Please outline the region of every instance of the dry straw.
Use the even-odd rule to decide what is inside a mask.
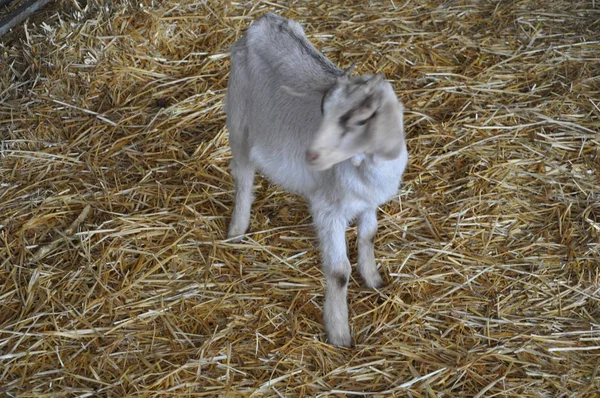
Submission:
[[[176,396],[348,396],[353,395],[427,397],[599,397],[600,385],[600,15],[598,2],[577,0],[301,2],[155,1],[82,2],[61,0],[0,40],[0,395],[9,397]],[[410,165],[397,198],[381,208],[376,254],[389,284],[377,291],[362,288],[355,274],[348,289],[355,348],[340,349],[325,345],[321,319],[324,285],[310,219],[304,202],[259,178],[249,238],[237,245],[223,240],[232,205],[232,182],[227,165],[230,156],[221,104],[228,77],[228,47],[266,9],[302,22],[311,40],[342,68],[356,61],[357,73],[384,72],[405,102]],[[351,261],[356,261],[355,229],[348,233]]]

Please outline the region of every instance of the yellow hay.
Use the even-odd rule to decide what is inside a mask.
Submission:
[[[160,396],[277,396],[546,397],[597,397],[600,390],[600,68],[599,3],[584,0],[514,1],[227,2],[147,1],[136,2],[57,2],[0,40],[0,395],[11,397]],[[350,316],[356,347],[342,350],[325,344],[321,318],[324,284],[305,202],[258,178],[249,236],[242,244],[223,240],[232,207],[232,180],[228,171],[229,153],[222,106],[229,68],[227,50],[253,20],[267,10],[302,22],[310,39],[342,68],[356,62],[356,73],[384,72],[405,104],[410,163],[397,198],[381,208],[376,255],[389,285],[377,291],[363,288],[355,273],[349,287]],[[350,259],[356,261],[355,228],[348,233]]]

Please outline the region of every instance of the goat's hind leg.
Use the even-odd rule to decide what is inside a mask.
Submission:
[[[234,180],[235,190],[235,202],[228,233],[228,238],[236,238],[232,240],[237,243],[242,239],[248,228],[249,224],[252,203],[254,199],[252,191],[254,180],[255,170],[255,166],[251,163],[246,145],[237,145],[235,141],[230,138],[230,143],[233,157],[230,163],[230,169]]]

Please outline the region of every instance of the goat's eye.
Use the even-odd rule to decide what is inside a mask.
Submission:
[[[367,118],[362,120],[356,121],[354,124],[357,126],[361,126],[365,125],[368,121],[376,116],[377,112],[373,112],[373,114]]]

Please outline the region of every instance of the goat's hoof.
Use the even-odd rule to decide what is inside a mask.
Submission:
[[[367,288],[380,288],[386,285],[386,284],[378,272],[375,272],[367,277],[363,276],[363,279]]]
[[[349,332],[347,333],[338,333],[334,334],[332,333],[328,333],[328,343],[335,346],[340,347],[344,347],[348,348],[352,347],[352,339],[350,334]]]
[[[238,243],[242,241],[245,235],[243,234],[228,234],[228,240],[233,243]]]
[[[243,231],[241,228],[231,227],[228,232],[227,236],[228,240],[229,240],[234,243],[238,243],[242,241],[245,236],[245,228]]]

